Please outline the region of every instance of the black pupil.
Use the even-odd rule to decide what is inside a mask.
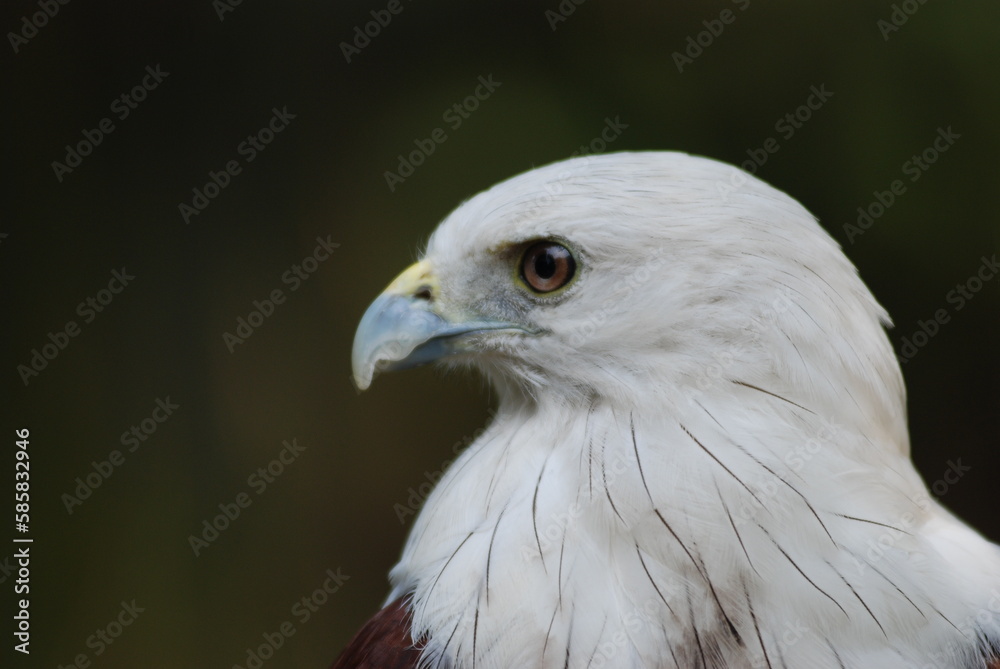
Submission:
[[[544,249],[536,256],[534,266],[535,272],[538,277],[542,279],[549,279],[553,277],[556,271],[556,259],[549,249]]]

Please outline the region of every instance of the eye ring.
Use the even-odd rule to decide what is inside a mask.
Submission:
[[[553,241],[545,240],[530,245],[525,251],[521,259],[520,270],[521,279],[534,292],[541,294],[550,293],[565,286],[573,279],[576,269],[576,262],[571,252],[563,245]]]

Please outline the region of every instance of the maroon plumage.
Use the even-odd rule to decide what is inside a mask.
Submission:
[[[414,669],[417,665],[420,654],[419,649],[415,647],[410,634],[410,617],[407,598],[400,598],[380,611],[359,631],[332,665],[330,669]]]

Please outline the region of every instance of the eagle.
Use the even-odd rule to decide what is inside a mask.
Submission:
[[[495,390],[498,406],[487,428],[444,473],[416,519],[400,560],[391,572],[389,599],[334,663],[335,669],[425,667],[430,669],[657,668],[983,669],[1000,667],[1000,550],[937,503],[910,460],[904,379],[884,328],[892,324],[839,246],[798,201],[732,165],[683,153],[651,151],[582,156],[528,171],[472,197],[448,216],[432,234],[418,262],[394,279],[360,319],[352,351],[354,383],[365,390],[378,372],[429,363],[478,370]]]

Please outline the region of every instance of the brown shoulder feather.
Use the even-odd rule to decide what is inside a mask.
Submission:
[[[333,664],[330,669],[413,669],[417,666],[421,651],[413,643],[410,632],[410,618],[407,598],[400,598],[379,611],[355,636]]]

